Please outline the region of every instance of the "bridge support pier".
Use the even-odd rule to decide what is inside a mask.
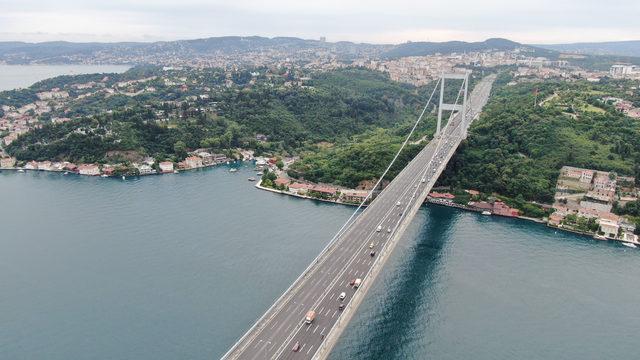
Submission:
[[[444,110],[457,111],[462,111],[461,121],[466,124],[467,122],[467,115],[466,117],[467,109],[468,78],[470,73],[468,70],[463,73],[442,73],[440,81],[440,96],[438,109],[437,126],[435,135],[439,137],[442,126],[442,114]],[[444,94],[445,80],[448,79],[456,79],[463,80],[463,94],[462,105],[446,103],[444,101]],[[463,137],[466,138],[466,129]]]

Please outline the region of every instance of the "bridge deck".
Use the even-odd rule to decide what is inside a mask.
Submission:
[[[242,338],[225,354],[224,359],[309,359],[326,357],[346,324],[357,308],[362,298],[380,270],[407,226],[419,208],[461,141],[466,131],[458,113],[444,129],[441,136],[431,141],[401,172],[356,219],[353,223],[326,251],[322,253],[306,271]],[[469,98],[469,119],[475,118],[487,101],[495,76],[488,76],[477,85]],[[304,316],[310,310],[316,311],[317,316],[311,324],[304,324]],[[357,290],[349,284],[355,278],[361,278],[363,283]],[[343,291],[347,297],[341,302],[338,298]],[[294,353],[292,349],[297,342],[301,348]],[[343,311],[337,307],[342,303],[346,305]],[[375,256],[369,255],[372,250],[377,252]]]

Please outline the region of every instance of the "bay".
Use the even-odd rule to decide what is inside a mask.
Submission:
[[[226,166],[206,170],[119,180],[35,172],[2,171],[0,178],[0,359],[218,359],[250,326],[313,259],[353,210],[349,207],[309,201],[257,190],[246,178],[254,175],[253,166],[245,162],[235,174]],[[332,353],[331,359],[490,359],[539,358],[572,359],[633,358],[637,355],[635,335],[640,324],[640,310],[634,305],[640,301],[640,254],[638,250],[557,231],[525,221],[484,216],[436,206],[426,206],[419,213]]]
[[[0,91],[9,90],[20,88],[25,88],[39,81],[61,75],[72,75],[102,73],[123,73],[131,67],[127,65],[85,65],[81,64],[67,65],[0,65]]]

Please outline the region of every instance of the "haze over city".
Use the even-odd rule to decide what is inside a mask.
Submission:
[[[477,41],[493,37],[501,37],[524,43],[554,43],[631,40],[640,38],[640,25],[637,20],[640,9],[640,2],[624,0],[606,2],[589,0],[518,2],[503,0],[484,2],[465,0],[456,2],[400,0],[396,1],[297,1],[293,0],[257,1],[187,0],[178,2],[166,0],[123,1],[71,0],[49,1],[13,1],[1,0],[0,5],[0,41],[18,41],[37,42],[62,40],[79,42],[152,41],[186,39],[228,35],[293,36],[305,38],[326,37],[328,41],[345,41],[380,43],[400,43],[408,41],[445,41],[452,40]]]

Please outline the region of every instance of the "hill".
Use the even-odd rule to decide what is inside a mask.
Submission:
[[[534,45],[534,46],[551,50],[563,52],[567,52],[592,55],[610,55],[623,56],[640,57],[640,40],[633,41],[600,42],[571,43],[567,44]]]

